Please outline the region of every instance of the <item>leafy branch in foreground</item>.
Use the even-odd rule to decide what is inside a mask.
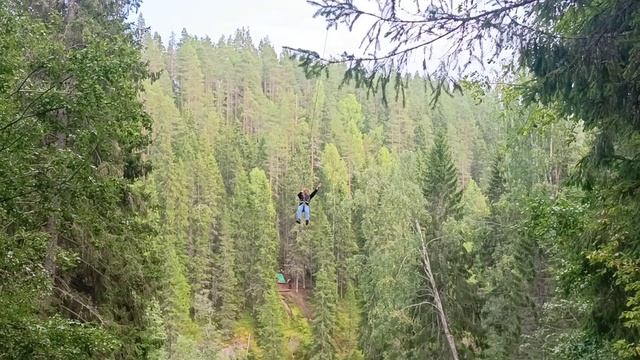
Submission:
[[[354,80],[357,86],[363,86],[372,91],[385,90],[390,81],[394,81],[396,93],[404,86],[402,73],[420,69],[429,80],[437,98],[442,91],[461,90],[457,82],[473,70],[498,61],[503,54],[517,51],[521,45],[540,35],[553,36],[549,23],[544,24],[536,14],[557,10],[552,1],[538,0],[488,0],[482,1],[466,0],[456,3],[448,1],[422,1],[378,0],[376,9],[368,9],[367,3],[358,4],[352,0],[330,0],[314,1],[309,3],[317,8],[314,16],[325,18],[328,28],[346,27],[351,31],[363,22],[367,27],[360,44],[361,55],[345,52],[336,57],[324,58],[317,53],[309,50],[288,48],[296,59],[300,60],[308,75],[319,75],[330,65],[339,63],[347,65],[344,81]]]

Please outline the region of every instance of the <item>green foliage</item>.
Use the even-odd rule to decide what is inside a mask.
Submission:
[[[253,169],[249,174],[247,181],[240,181],[236,190],[233,205],[238,212],[234,213],[234,236],[239,259],[237,263],[239,276],[242,280],[241,285],[246,295],[246,303],[248,307],[254,309],[264,301],[267,291],[275,286],[274,281],[274,274],[277,269],[276,257],[278,242],[277,232],[275,226],[275,210],[273,205],[271,192],[268,181],[264,172],[258,169]],[[245,226],[248,222],[252,226]]]
[[[257,316],[259,343],[264,353],[264,358],[277,360],[284,358],[284,344],[283,323],[284,313],[281,301],[273,284],[265,293],[263,303],[257,307]]]
[[[323,190],[323,208],[327,216],[329,230],[328,239],[319,239],[324,243],[328,242],[333,243],[333,249],[338,293],[342,298],[350,285],[350,280],[348,264],[356,253],[357,247],[354,234],[352,229],[351,208],[352,204],[349,173],[346,163],[340,157],[336,148],[333,144],[327,144],[321,156],[321,177],[324,184]]]
[[[455,218],[459,217],[461,210],[462,192],[458,187],[458,180],[457,171],[451,157],[445,134],[441,130],[435,137],[433,146],[421,168],[423,182],[422,187],[422,191],[426,200],[428,211],[431,217],[431,224],[433,231],[434,237],[440,236],[440,232],[445,222],[448,218]]]
[[[505,181],[502,168],[504,159],[502,154],[498,153],[495,158],[491,168],[491,175],[489,185],[488,194],[489,200],[493,203],[499,202],[500,198],[505,191]]]
[[[232,338],[238,313],[255,315],[258,340],[252,356],[283,356],[286,322],[272,279],[279,264],[292,279],[292,291],[310,292],[314,322],[309,354],[322,358],[417,358],[444,355],[447,351],[421,270],[413,222],[431,219],[427,230],[433,269],[459,352],[462,358],[521,359],[560,358],[579,359],[633,356],[637,326],[636,265],[633,247],[636,212],[633,120],[625,119],[634,87],[619,84],[630,75],[632,46],[616,40],[598,57],[612,57],[602,63],[580,55],[589,42],[545,39],[525,49],[524,63],[534,70],[527,90],[543,102],[527,105],[522,101],[533,97],[519,88],[503,87],[482,94],[470,84],[475,97],[444,98],[432,109],[423,99],[434,94],[419,76],[400,77],[405,87],[403,102],[380,106],[381,95],[366,96],[363,91],[340,85],[341,66],[326,67],[329,78],[308,80],[294,62],[276,55],[268,40],[255,47],[246,29],[215,43],[185,33],[164,52],[155,40],[148,48],[151,67],[166,67],[169,75],[148,86],[149,109],[158,123],[152,152],[160,170],[156,177],[163,231],[178,275],[172,274],[178,290],[160,302],[165,315],[173,306],[175,315],[164,326],[197,345],[207,309],[214,308],[212,322]],[[547,23],[549,31],[581,36],[619,15],[625,5],[632,15],[636,5],[588,2],[572,3],[576,9],[555,12],[546,3],[532,13]],[[312,204],[312,221],[309,228],[292,223],[296,192],[319,181],[324,185]],[[564,183],[591,140],[578,123],[581,117],[599,138],[580,170],[586,192],[575,191]],[[612,33],[634,30],[630,15],[619,19],[624,29],[610,29]],[[612,63],[611,79],[600,76],[606,63]],[[65,264],[74,264],[75,254],[64,252]],[[165,101],[175,97],[179,111]],[[571,63],[586,71],[573,71]]]
[[[365,358],[408,358],[417,352],[409,344],[410,339],[405,335],[411,333],[414,325],[410,315],[414,298],[419,290],[418,258],[416,238],[413,234],[411,226],[420,208],[412,194],[420,193],[418,186],[410,181],[387,150],[383,148],[379,153],[376,165],[368,169],[365,175],[362,189],[356,193],[356,200],[362,211],[361,230],[363,247],[361,269],[358,275],[360,289],[363,299],[363,310],[361,344]],[[414,324],[419,329],[421,324]]]
[[[125,17],[133,2],[113,4],[78,4],[72,9],[61,3],[51,4],[47,8],[11,1],[0,4],[0,22],[5,24],[0,42],[3,82],[0,98],[0,140],[3,145],[0,151],[0,223],[2,243],[2,276],[13,274],[3,294],[1,321],[5,330],[2,353],[19,358],[61,358],[142,357],[162,347],[155,334],[142,332],[149,320],[146,311],[157,292],[160,257],[152,249],[156,247],[153,213],[145,204],[150,192],[136,181],[151,169],[141,154],[148,143],[151,121],[138,98],[141,82],[148,75]]]
[[[132,3],[105,4],[77,3],[77,13],[59,4],[47,9],[13,0],[0,5],[0,260],[0,358],[73,359],[197,359],[228,358],[399,359],[446,358],[450,352],[433,301],[437,289],[461,359],[604,359],[637,357],[640,304],[637,252],[637,134],[632,112],[634,46],[616,38],[592,58],[581,56],[585,46],[563,38],[526,48],[525,63],[534,69],[527,87],[542,102],[526,105],[529,94],[511,86],[480,94],[471,84],[475,97],[442,98],[437,107],[428,107],[429,83],[417,76],[400,77],[406,88],[402,102],[381,103],[381,96],[340,84],[341,66],[327,67],[330,78],[307,80],[295,62],[277,54],[266,39],[256,49],[246,29],[215,43],[183,33],[179,42],[174,37],[166,50],[159,36],[133,32],[124,20]],[[635,31],[637,6],[632,2],[587,1],[566,12],[536,12],[552,31],[578,37],[603,28],[624,38]],[[313,202],[310,226],[293,223],[298,190],[323,183]],[[424,223],[436,290],[426,281],[415,224]],[[292,282],[288,293],[279,293],[273,276],[280,267]],[[596,138],[582,131],[580,116]],[[575,172],[576,185],[564,181]],[[136,46],[138,40],[145,45],[142,56]],[[606,27],[615,19],[623,28]],[[586,148],[592,150],[577,168]],[[571,63],[586,72],[574,73]]]
[[[316,285],[314,291],[314,318],[313,322],[314,340],[311,359],[326,360],[335,359],[336,350],[336,346],[334,338],[336,331],[336,308],[337,294],[335,284],[335,272],[328,263],[320,268],[316,276]]]
[[[16,319],[14,314],[7,313],[3,310],[0,334],[4,340],[0,346],[0,357],[8,359],[93,359],[97,357],[110,356],[119,345],[116,339],[97,327],[83,324],[55,316],[43,322],[35,316],[31,318],[23,317]]]
[[[342,300],[338,304],[336,326],[336,336],[334,337],[338,351],[338,359],[363,359],[364,355],[359,348],[358,339],[360,331],[361,321],[360,305],[357,297],[355,287],[350,287]]]
[[[230,220],[226,216],[222,223],[219,248],[214,260],[213,270],[212,301],[217,311],[215,315],[219,324],[223,331],[228,333],[233,327],[237,315],[239,311],[240,300],[240,296],[238,292],[238,282],[234,270],[236,267],[236,255],[235,246],[229,232]]]
[[[588,192],[585,198],[592,206],[587,216],[590,220],[583,241],[594,245],[582,250],[585,263],[583,275],[593,280],[586,291],[594,300],[596,308],[593,313],[591,330],[617,345],[621,357],[634,358],[640,355],[637,351],[640,335],[637,316],[639,312],[637,271],[630,269],[637,266],[638,253],[635,239],[639,231],[637,225],[637,208],[638,164],[637,122],[634,115],[638,109],[637,102],[628,100],[637,98],[638,84],[634,74],[638,66],[636,42],[630,40],[637,37],[640,8],[636,1],[585,1],[567,11],[556,12],[551,9],[541,9],[539,15],[542,20],[553,25],[554,31],[561,35],[561,42],[542,38],[528,44],[523,50],[523,62],[533,73],[533,80],[529,85],[527,94],[536,96],[536,100],[559,109],[560,114],[573,116],[573,121],[582,121],[587,129],[593,129],[595,138],[589,149],[589,154],[581,161],[576,178]]]

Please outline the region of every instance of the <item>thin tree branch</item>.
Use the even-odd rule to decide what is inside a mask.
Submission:
[[[61,293],[85,309],[89,311],[89,313],[93,315],[101,324],[105,324],[100,314],[91,306],[86,304],[71,292],[54,285],[53,288]],[[60,281],[64,284],[66,283],[63,279],[58,276],[54,277]],[[82,320],[86,322],[83,318],[79,318]]]
[[[42,64],[32,70],[20,83],[16,89],[12,92],[6,95],[5,98],[9,98],[21,91],[22,88],[31,77],[32,76],[36,73],[43,69],[43,68]]]
[[[405,310],[414,307],[419,307],[423,305],[429,305],[433,307],[434,309],[438,310],[438,309],[437,305],[429,301],[426,301],[426,300],[419,303],[408,305],[402,308]]]
[[[8,128],[16,124],[20,121],[26,118],[26,114],[29,109],[39,100],[46,94],[52,90],[58,85],[62,83],[71,78],[71,74],[63,79],[52,84],[49,88],[42,92],[37,96],[33,99],[31,101],[23,110],[20,116],[14,120],[0,128],[0,132],[4,132]]]

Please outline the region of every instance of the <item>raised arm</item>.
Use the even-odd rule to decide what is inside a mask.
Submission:
[[[313,198],[317,193],[321,185],[322,184],[319,184],[310,195],[310,196],[309,200],[313,199]]]

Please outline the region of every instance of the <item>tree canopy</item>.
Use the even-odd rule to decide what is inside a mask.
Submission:
[[[638,242],[640,231],[637,57],[640,3],[630,0],[379,1],[377,8],[354,1],[322,0],[310,2],[330,26],[347,26],[357,32],[366,17],[372,25],[364,35],[365,55],[323,59],[314,53],[284,49],[280,54],[266,38],[255,42],[247,28],[214,40],[184,31],[166,40],[148,30],[142,17],[133,24],[129,18],[140,2],[32,1],[0,1],[0,305],[0,359],[540,359],[551,360],[635,359],[640,357],[640,288]],[[298,191],[323,184],[311,202],[311,224],[295,224]],[[504,65],[497,85],[481,76],[480,66]],[[398,84],[398,99],[381,91],[388,84]],[[422,73],[407,74],[423,58]],[[307,77],[322,71],[329,77]]]

